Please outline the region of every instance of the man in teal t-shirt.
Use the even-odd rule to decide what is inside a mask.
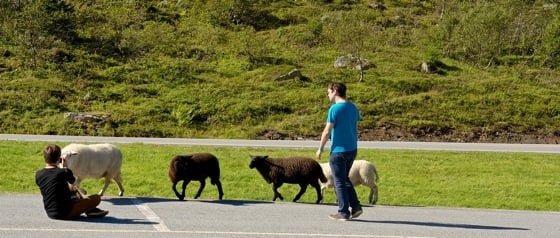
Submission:
[[[357,150],[357,123],[360,117],[357,107],[353,103],[346,101],[343,102],[338,102],[332,105],[329,110],[327,119],[327,123],[331,123],[336,125],[330,130],[331,140],[331,153],[347,152]]]
[[[327,92],[330,102],[334,103],[330,108],[328,113],[326,125],[322,133],[321,138],[320,146],[316,153],[317,158],[319,161],[325,145],[329,138],[331,139],[331,148],[329,162],[333,175],[336,194],[338,202],[338,213],[329,215],[330,219],[343,220],[348,220],[359,217],[363,211],[354,188],[351,183],[348,177],[349,172],[357,153],[357,124],[360,119],[359,111],[355,105],[351,102],[346,100],[346,86],[342,83],[335,83],[328,84]],[[348,210],[351,206],[352,210]]]

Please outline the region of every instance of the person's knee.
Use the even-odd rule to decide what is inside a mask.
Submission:
[[[89,199],[91,203],[95,203],[96,205],[100,204],[101,200],[101,196],[97,194],[93,194],[95,195],[88,196],[87,200],[88,199]]]

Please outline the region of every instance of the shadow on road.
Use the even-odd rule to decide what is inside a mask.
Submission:
[[[92,218],[82,217],[74,221],[92,223],[100,223],[121,224],[137,224],[135,225],[142,224],[149,225],[158,224],[157,222],[149,221],[141,219],[137,219],[121,218],[112,217],[106,216],[108,217],[98,218]]]
[[[338,207],[338,204],[336,203],[328,202],[324,202],[317,205],[335,206]],[[361,204],[361,207],[375,207],[378,205],[372,204],[374,205],[370,204]],[[312,204],[317,204],[315,203],[309,203],[299,202],[297,203]]]
[[[206,201],[200,201],[203,202],[212,203],[225,205],[238,206],[242,206],[254,204],[269,204],[274,202],[266,201],[259,201],[241,200],[208,200]]]
[[[215,200],[193,199],[188,199],[181,201],[175,198],[167,198],[145,197],[110,197],[108,198],[102,198],[102,201],[110,203],[114,205],[135,205],[133,199],[139,200],[143,203],[149,203],[172,202],[202,202],[220,204],[224,205],[239,206],[254,204],[272,204],[276,202],[270,201],[246,200]],[[318,205],[335,206],[339,206],[335,203],[321,203],[317,204],[313,202],[296,202],[300,204]],[[375,205],[367,204],[363,204],[362,207],[375,207]]]
[[[133,199],[139,200],[143,203],[149,203],[172,202],[200,202],[220,204],[226,205],[237,206],[241,206],[253,204],[268,204],[274,202],[268,201],[261,201],[239,200],[209,200],[189,199],[182,201],[175,198],[164,198],[142,197],[114,197],[110,198],[105,198],[101,201],[112,203],[114,205],[135,205]]]
[[[102,201],[111,203],[114,205],[135,205],[133,201],[133,199],[137,199],[142,201],[142,203],[148,203],[169,202],[175,202],[179,200],[177,199],[162,198],[144,197],[113,197],[109,198],[102,198]]]
[[[512,227],[490,226],[479,225],[465,224],[442,223],[434,222],[427,222],[405,221],[383,221],[367,220],[353,219],[353,221],[358,222],[382,223],[385,224],[400,224],[409,225],[428,226],[439,227],[456,228],[471,229],[494,230],[529,230],[531,229],[523,228]]]

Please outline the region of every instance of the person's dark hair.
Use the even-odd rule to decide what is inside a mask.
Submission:
[[[346,98],[346,88],[345,84],[338,82],[333,82],[328,85],[328,89],[333,90],[331,91],[336,91],[336,94],[341,97],[344,98]]]
[[[61,150],[59,146],[54,144],[50,144],[46,146],[43,153],[44,155],[44,159],[46,163],[58,163],[61,155]]]

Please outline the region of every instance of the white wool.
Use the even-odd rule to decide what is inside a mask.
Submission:
[[[62,149],[61,155],[62,159],[66,161],[66,165],[73,173],[76,178],[75,186],[79,188],[82,193],[86,192],[78,186],[84,178],[95,178],[93,179],[105,178],[105,184],[98,194],[103,195],[111,179],[115,180],[119,189],[119,195],[122,196],[124,191],[122,184],[121,171],[122,157],[122,153],[116,146],[109,144],[92,144],[88,145],[80,144],[70,144]]]
[[[365,160],[355,160],[349,173],[349,178],[353,186],[363,185],[370,188],[369,201],[371,204],[375,204],[378,199],[378,190],[377,183],[379,179],[377,171],[373,164]],[[321,191],[323,195],[325,190],[325,189],[334,187],[334,182],[332,172],[329,163],[320,163],[321,167],[325,176],[326,176],[328,181],[325,183],[321,183]]]

